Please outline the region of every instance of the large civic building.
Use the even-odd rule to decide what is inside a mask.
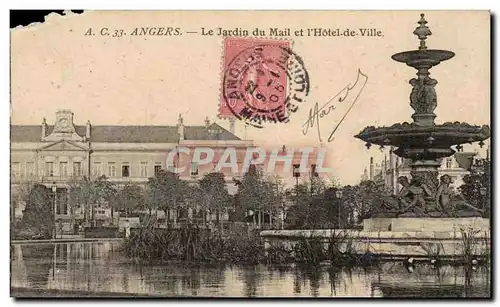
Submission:
[[[56,192],[56,218],[65,220],[69,216],[68,199],[68,192],[71,182],[85,177],[95,179],[103,175],[116,184],[134,183],[143,184],[161,170],[169,170],[173,165],[166,165],[168,153],[179,146],[188,147],[204,146],[215,150],[229,146],[243,151],[248,147],[253,146],[253,142],[239,139],[234,133],[206,120],[203,126],[185,126],[180,115],[176,126],[94,126],[88,121],[83,125],[75,125],[74,114],[69,110],[61,110],[56,112],[55,124],[49,125],[44,118],[41,125],[11,125],[11,178],[14,210],[16,217],[22,216],[23,204],[15,197],[23,186],[33,183],[41,183]],[[206,171],[193,164],[180,174],[181,179],[197,179]],[[233,174],[227,178],[229,191],[234,190]],[[78,207],[74,214],[79,214]]]
[[[73,183],[84,178],[95,179],[105,175],[111,183],[121,185],[133,183],[143,185],[160,170],[168,170],[182,163],[184,170],[180,175],[181,179],[194,182],[207,173],[213,171],[217,160],[212,163],[200,165],[189,160],[193,157],[182,155],[175,155],[173,160],[167,158],[170,152],[180,147],[191,148],[203,147],[212,149],[219,158],[221,152],[230,147],[236,150],[238,170],[242,170],[241,166],[247,149],[254,146],[253,141],[243,140],[234,134],[234,121],[231,120],[230,131],[206,119],[204,125],[194,126],[184,125],[184,120],[180,115],[176,126],[112,126],[92,125],[90,121],[83,125],[74,124],[74,114],[69,110],[58,110],[56,114],[55,124],[49,125],[44,118],[40,125],[11,125],[11,174],[13,218],[21,218],[25,205],[21,195],[31,184],[40,183],[51,189],[55,203],[56,219],[67,222],[71,219],[82,219],[85,212],[82,206],[69,208],[69,190]],[[235,173],[230,169],[221,169],[225,175],[229,193],[234,194],[237,190],[236,183],[243,173]],[[98,207],[95,213],[96,217],[109,215],[108,208]],[[291,176],[278,171],[279,175]]]

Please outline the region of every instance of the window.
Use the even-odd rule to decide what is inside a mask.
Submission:
[[[293,167],[293,176],[296,177],[300,177],[300,165],[298,164],[294,164]],[[251,167],[253,166],[252,164]]]
[[[192,162],[191,165],[191,176],[197,176],[198,174],[198,166],[196,162]]]
[[[34,162],[26,162],[26,176],[29,178],[34,177],[35,173],[34,175]]]
[[[160,164],[156,164],[154,167],[154,175],[156,176],[160,173],[162,169]]]
[[[219,129],[208,129],[208,134],[211,136],[216,136],[222,133],[223,132]]]
[[[116,177],[116,166],[114,162],[109,162],[108,165],[108,176],[111,177]]]
[[[446,168],[451,168],[452,166],[452,160],[451,158],[447,158],[446,161]]]
[[[48,176],[54,176],[54,162],[46,162],[45,165],[45,175]]]
[[[148,163],[146,162],[141,162],[140,165],[140,176],[143,177],[148,177],[147,171]]]
[[[98,177],[102,175],[102,167],[101,162],[94,162],[94,165],[93,172],[96,177]]]
[[[175,164],[171,163],[168,163],[166,167],[166,170],[169,172],[173,172],[171,173],[175,172]]]
[[[56,194],[56,214],[61,215],[66,215],[69,213],[67,193],[66,189],[57,189]]]
[[[73,162],[73,176],[81,176],[81,162]]]
[[[122,177],[129,177],[130,175],[130,165],[122,165]]]
[[[59,175],[62,177],[66,177],[67,175],[67,162],[60,162],[59,167]]]
[[[20,163],[18,162],[13,162],[11,167],[12,169],[12,175],[15,177],[19,177],[20,173]]]
[[[311,176],[314,177],[319,177],[319,175],[316,170],[317,168],[316,169],[316,164],[312,164],[311,167]]]

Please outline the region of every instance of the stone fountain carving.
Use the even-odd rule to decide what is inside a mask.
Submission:
[[[415,78],[411,79],[409,83],[413,86],[413,88],[410,96],[411,106],[417,113],[424,113],[422,114],[432,113],[437,106],[437,95],[434,87],[437,83],[437,80],[428,77],[420,80]]]
[[[445,175],[438,179],[438,169],[441,164],[441,159],[452,155],[456,152],[450,147],[455,146],[459,152],[462,148],[462,144],[476,142],[482,145],[484,140],[490,138],[490,129],[488,125],[478,126],[458,122],[439,124],[434,123],[436,116],[433,112],[437,106],[437,96],[435,88],[438,82],[430,77],[430,69],[444,61],[448,60],[455,56],[453,52],[444,50],[428,49],[426,45],[427,36],[432,34],[423,15],[422,13],[419,25],[413,33],[418,36],[420,43],[419,49],[398,53],[392,56],[393,60],[404,63],[417,70],[417,78],[412,78],[409,82],[413,87],[410,96],[410,105],[415,112],[412,116],[413,123],[398,123],[388,127],[367,127],[354,137],[364,140],[368,149],[373,144],[383,146],[393,146],[397,148],[394,153],[400,157],[411,159],[411,180],[405,177],[401,177],[397,180],[403,187],[398,195],[391,197],[376,216],[393,217],[460,217],[481,216],[482,210],[466,203],[463,197],[452,195],[449,186],[451,177]]]

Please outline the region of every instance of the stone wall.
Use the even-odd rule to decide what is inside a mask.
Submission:
[[[424,231],[445,232],[460,232],[461,229],[465,229],[469,227],[482,231],[489,231],[490,227],[490,223],[489,219],[477,217],[471,217],[467,218],[371,218],[363,220],[363,231],[383,231],[406,232],[420,232]]]

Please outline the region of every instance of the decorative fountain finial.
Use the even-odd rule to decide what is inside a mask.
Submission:
[[[432,33],[428,27],[426,26],[427,22],[424,17],[424,16],[423,12],[420,16],[421,16],[421,18],[418,23],[419,27],[416,28],[413,33],[414,34],[420,39],[420,43],[419,50],[426,50],[427,48],[425,41],[428,38],[426,37],[432,35]]]

